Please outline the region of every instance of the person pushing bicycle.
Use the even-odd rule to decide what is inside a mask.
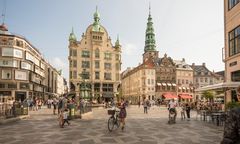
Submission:
[[[126,108],[126,101],[125,103],[124,98],[121,98],[121,102],[118,107],[120,110],[119,114],[120,122],[122,126],[121,129],[124,130],[125,124],[125,119],[127,115]]]
[[[169,114],[170,116],[170,112],[174,112],[175,113],[174,118],[174,123],[176,123],[177,110],[176,112],[177,102],[173,99],[169,102],[168,106]]]

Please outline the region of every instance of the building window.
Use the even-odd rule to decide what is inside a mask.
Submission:
[[[32,70],[32,65],[26,62],[21,62],[21,69]]]
[[[77,66],[77,61],[75,60],[73,60],[73,67],[76,68]]]
[[[111,73],[104,73],[104,79],[107,80],[111,80]]]
[[[231,73],[231,81],[238,82],[240,82],[240,70],[232,72]]]
[[[88,51],[82,51],[82,57],[86,58],[90,58],[90,52]]]
[[[0,88],[5,88],[5,83],[0,83]]]
[[[150,85],[150,79],[148,79],[148,85]]]
[[[10,48],[2,48],[2,56],[9,56],[13,57],[22,58],[23,57],[23,53],[22,50]]]
[[[238,4],[240,0],[228,0],[228,8],[229,10],[233,8],[234,6]]]
[[[90,61],[82,61],[82,68],[90,68]]]
[[[100,68],[100,64],[99,61],[95,61],[95,68],[98,69]]]
[[[205,78],[205,83],[209,82],[208,81],[208,78]]]
[[[120,69],[120,67],[119,63],[116,63],[116,71],[119,71]]]
[[[27,76],[28,73],[24,71],[21,71],[15,70],[15,80],[28,80],[28,74]]]
[[[179,78],[178,80],[178,84],[181,84],[181,80]]]
[[[240,26],[239,26],[230,32],[229,33],[229,56],[232,56],[237,54],[240,53]]]
[[[29,89],[29,84],[27,83],[20,83],[20,89]]]
[[[0,60],[0,66],[5,67],[18,67],[18,61],[14,60]]]
[[[71,70],[70,72],[70,79],[74,78],[73,77],[73,74]]]
[[[116,54],[116,59],[114,60],[120,60],[120,58],[119,54]]]
[[[73,71],[73,79],[77,79],[77,71]]]
[[[11,70],[2,70],[2,79],[12,79],[12,75]]]
[[[111,70],[111,63],[104,63],[104,69],[107,70]]]
[[[186,80],[186,84],[189,84],[189,82],[190,81]]]
[[[121,80],[119,78],[119,74],[117,72],[116,77],[116,81],[117,81]]]
[[[182,84],[184,84],[184,79],[182,79]]]
[[[100,54],[99,49],[96,49],[95,52],[95,58],[100,58]]]
[[[99,72],[95,72],[95,79],[100,79],[100,73]]]
[[[203,78],[200,78],[200,82],[203,82]]]
[[[104,52],[104,59],[109,60],[111,60],[111,56],[112,56],[110,52],[106,52],[105,54]]]
[[[154,84],[154,79],[151,79],[151,82],[153,86]]]
[[[8,88],[12,89],[16,89],[17,88],[17,84],[13,83],[9,83],[8,86]]]
[[[72,53],[75,58],[77,55],[77,50],[72,50]]]

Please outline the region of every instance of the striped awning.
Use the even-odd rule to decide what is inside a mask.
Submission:
[[[166,86],[166,83],[162,83],[163,86]]]
[[[172,86],[176,86],[176,84],[174,83],[172,83]]]
[[[157,86],[161,86],[161,83],[157,83]]]
[[[167,83],[168,86],[171,86],[171,83]]]

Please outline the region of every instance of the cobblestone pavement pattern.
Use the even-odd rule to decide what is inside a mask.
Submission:
[[[11,123],[4,125],[0,125],[0,143],[3,144],[34,144],[32,143],[47,144],[53,143],[62,144],[86,144],[119,143],[124,144],[128,143],[133,144],[219,144],[222,138],[223,132],[223,127],[218,127],[212,124],[200,121],[195,119],[194,112],[192,112],[193,116],[192,121],[183,121],[177,118],[177,123],[172,125],[167,124],[167,112],[166,108],[154,107],[150,109],[148,114],[143,114],[143,107],[131,106],[127,109],[128,115],[126,121],[126,129],[122,132],[120,128],[108,133],[107,124],[108,117],[107,110],[103,108],[97,108],[93,109],[93,113],[91,115],[87,115],[82,119],[76,119],[71,121],[71,125],[61,129],[58,125],[57,117],[53,115],[51,110],[45,108],[36,112],[31,112],[30,118],[13,123]]]

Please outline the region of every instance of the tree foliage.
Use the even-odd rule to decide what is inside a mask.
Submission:
[[[214,96],[213,92],[211,91],[204,91],[202,94],[203,97],[208,100],[212,101]]]

